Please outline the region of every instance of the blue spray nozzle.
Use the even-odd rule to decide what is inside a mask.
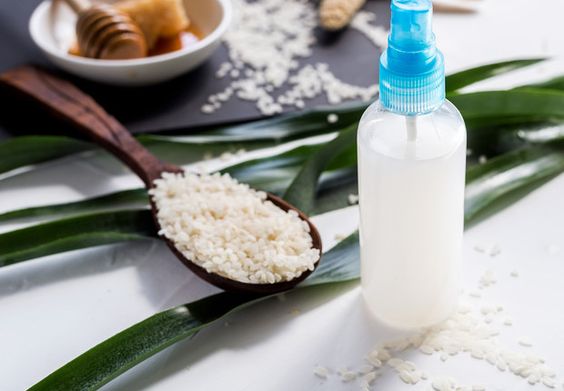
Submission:
[[[391,27],[388,42],[388,47],[381,57],[380,62],[380,99],[383,105],[391,111],[406,115],[424,114],[436,110],[445,100],[444,63],[442,55],[435,45],[435,39],[432,29],[432,5],[431,0],[391,0]]]
[[[390,37],[389,41],[391,45],[398,50],[411,51],[423,50],[428,47],[434,45],[434,36],[431,28],[432,6],[431,1],[418,1],[410,0],[408,1],[394,1],[391,6],[392,10]]]

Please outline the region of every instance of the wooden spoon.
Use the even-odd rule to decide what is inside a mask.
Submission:
[[[134,138],[130,134],[116,119],[108,114],[91,98],[69,83],[32,66],[23,66],[6,72],[0,75],[0,81],[38,102],[58,116],[68,121],[84,134],[123,162],[144,182],[147,189],[154,187],[154,180],[160,178],[163,172],[178,173],[184,171],[180,167],[163,162],[153,155]],[[213,273],[209,273],[203,268],[186,258],[179,252],[171,241],[163,237],[162,238],[177,257],[190,269],[201,278],[216,286],[225,290],[259,294],[269,294],[284,291],[292,288],[310,275],[312,271],[306,271],[293,280],[269,284],[255,284],[239,282]],[[280,198],[268,193],[268,199],[280,208],[286,211],[291,209],[296,211],[301,219],[309,224],[313,247],[322,252],[321,239],[316,228],[305,214]],[[156,206],[151,199],[151,207],[155,223],[159,226]],[[315,266],[319,265],[319,259]]]
[[[92,5],[89,0],[64,0],[78,15],[76,27],[76,33],[79,51],[82,56],[100,59],[132,59],[146,57],[148,52],[146,40],[144,35],[139,27],[129,15],[108,4],[100,4]]]

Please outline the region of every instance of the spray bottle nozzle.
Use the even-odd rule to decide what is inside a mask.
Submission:
[[[388,41],[390,45],[383,54],[380,61],[380,97],[383,105],[390,110],[405,115],[410,115],[426,113],[434,110],[440,106],[444,100],[444,66],[442,54],[436,49],[434,35],[432,31],[432,4],[430,0],[392,0],[391,7],[391,29]]]
[[[392,3],[392,14],[389,44],[400,50],[411,51],[426,47],[434,43],[434,38],[431,26],[432,10],[432,4],[428,1],[419,1],[408,0],[404,1],[396,1]]]

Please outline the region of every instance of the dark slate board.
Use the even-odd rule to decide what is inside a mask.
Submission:
[[[221,48],[209,61],[192,72],[171,81],[155,86],[139,88],[124,88],[91,83],[58,71],[62,75],[75,83],[94,98],[135,133],[183,130],[208,126],[226,122],[240,121],[258,118],[260,114],[252,103],[233,99],[212,115],[201,114],[200,108],[209,95],[223,89],[228,83],[228,79],[216,79],[213,74],[227,57],[226,49]],[[314,49],[313,56],[305,60],[304,63],[326,62],[337,77],[351,84],[367,86],[377,83],[379,51],[359,32],[349,29],[337,34],[329,34],[322,31],[316,31],[319,43]],[[2,0],[0,4],[0,71],[25,63],[39,64],[53,69],[31,40],[27,29],[28,19],[39,0],[26,0],[8,1]],[[64,129],[64,125],[28,104],[15,98],[13,93],[4,90],[0,92],[0,139],[12,135],[58,133]],[[377,23],[387,26],[389,22],[389,5],[388,1],[372,0],[367,3],[366,8],[377,13]],[[306,101],[308,107],[327,103],[324,97]]]

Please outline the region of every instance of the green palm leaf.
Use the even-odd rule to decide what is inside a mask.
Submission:
[[[354,156],[354,151],[356,151],[356,124],[342,131],[337,138],[315,151],[311,158],[306,161],[301,168],[299,173],[287,189],[283,197],[293,205],[299,205],[299,208],[306,213],[310,213],[314,210],[318,184],[318,179],[326,166],[336,157],[347,151]]]
[[[92,149],[92,145],[88,143],[65,137],[59,136],[22,136],[9,139],[0,144],[0,174],[19,168],[41,163],[62,157]]]
[[[209,142],[181,139],[171,136],[142,136],[141,140],[156,151],[158,146],[168,161],[173,151],[184,153],[192,148],[189,159],[199,160],[206,148],[220,152],[232,147],[246,145],[251,148],[273,144],[281,140],[333,131],[352,124],[351,128],[341,132],[336,140],[320,145],[297,148],[283,156],[243,163],[227,170],[247,182],[257,181],[252,186],[267,188],[283,194],[300,208],[316,213],[342,207],[346,204],[346,195],[356,191],[356,172],[355,123],[365,106],[355,105],[342,108],[337,126],[333,127],[327,124],[327,115],[340,109],[319,109],[307,113],[274,118],[244,125],[213,130],[205,134],[216,138]],[[139,363],[174,343],[190,337],[206,326],[234,312],[268,298],[222,293],[159,313],[133,326],[96,346],[50,375],[31,389],[40,390],[97,389]],[[0,235],[0,247],[8,249],[0,258],[0,266],[59,252],[100,245],[155,236],[155,229],[147,209],[96,213],[45,223]],[[546,145],[530,145],[532,141],[522,138],[523,144],[511,144],[523,148],[503,154],[481,165],[470,166],[467,175],[465,222],[469,226],[510,204],[564,170],[564,158],[559,145],[553,142]],[[493,151],[504,152],[499,143],[505,135],[515,135],[515,129],[524,124],[564,122],[564,95],[553,88],[523,88],[507,92],[499,91],[458,95],[453,94],[452,99],[461,110],[468,122],[470,133],[480,130]],[[358,239],[355,234],[325,254],[319,268],[303,283],[301,287],[343,282],[359,278]],[[453,75],[448,82],[451,91],[506,71],[533,64],[540,60],[527,60],[486,66]],[[138,189],[125,194],[111,195],[68,207],[67,212],[83,212],[103,205],[112,208],[144,201]],[[6,170],[53,159],[57,154],[36,155],[32,152],[39,147],[38,140],[32,140],[34,145],[27,151],[32,158],[12,159],[0,166]],[[0,219],[50,214],[54,211],[34,207],[34,210],[9,212]],[[268,170],[276,176],[259,175]],[[73,233],[77,226],[81,226],[81,234]]]
[[[494,213],[535,189],[564,170],[564,156],[558,146],[547,145],[518,150],[501,156],[481,165],[470,166],[467,173],[466,208],[466,222],[468,226]],[[20,230],[15,237],[13,231],[0,235],[0,243],[11,243],[0,257],[0,265],[6,265],[18,261],[22,261],[50,254],[133,239],[138,231],[133,227],[132,232],[124,233],[119,223],[109,236],[106,231],[113,229],[106,225],[107,219],[116,214],[106,212],[41,224]],[[354,166],[346,166],[340,170],[326,173],[319,182],[320,170],[305,169],[300,171],[290,187],[296,195],[288,194],[295,204],[311,212],[320,213],[347,206],[347,194],[356,193],[356,172]],[[338,138],[339,142],[330,142],[323,147],[325,153],[314,153],[306,164],[318,169],[323,164],[330,165],[326,154],[333,156],[344,150],[346,155],[354,155],[355,148],[354,129],[351,129]],[[60,241],[57,231],[74,232],[74,226],[83,226],[93,233],[83,232],[78,236],[71,236],[68,240]],[[122,192],[102,198],[102,205],[90,199],[87,206],[101,207],[108,200],[113,201],[113,196],[122,197]],[[298,170],[293,165],[285,178],[279,178],[285,187]],[[25,238],[29,236],[42,240],[37,246],[31,246]],[[264,161],[259,160],[257,172],[260,180]],[[141,199],[144,195],[135,189],[130,196]],[[29,210],[9,212],[18,215],[28,214]],[[84,205],[80,204],[68,206],[75,211]],[[247,163],[240,165],[244,171],[249,170]],[[61,224],[62,228],[53,229],[51,224]],[[60,210],[63,206],[49,206],[45,209],[54,208]],[[148,228],[142,224],[139,228],[143,233]],[[287,164],[286,158],[281,158],[281,165]],[[96,218],[100,219],[100,229],[97,228]],[[122,213],[141,213],[133,210]],[[238,172],[235,165],[231,172]],[[252,177],[247,173],[247,181]],[[2,259],[12,260],[2,263]],[[348,161],[342,156],[341,161]]]
[[[527,85],[528,86],[518,87],[519,88],[532,88],[549,89],[553,90],[564,91],[564,76],[560,76],[543,82]]]
[[[319,108],[238,125],[228,126],[204,132],[191,132],[189,136],[153,135],[141,135],[136,138],[152,152],[161,158],[176,164],[186,164],[202,160],[207,155],[219,155],[227,151],[234,152],[241,149],[250,150],[272,146],[287,141],[336,131],[357,121],[366,107],[366,103],[354,103],[331,108]],[[101,151],[93,144],[60,136],[22,136],[0,143],[0,173],[4,173],[23,167],[37,164],[89,150]],[[327,118],[329,114],[337,114],[337,121],[330,123]]]
[[[29,391],[50,390],[95,390],[141,362],[169,346],[192,336],[205,327],[232,313],[272,297],[260,297],[242,294],[220,293],[188,304],[179,306],[157,314],[125,330],[91,349],[32,387]],[[303,285],[310,286],[347,281],[357,278],[359,273],[357,260],[358,244],[357,235],[353,235],[325,254],[321,265]]]
[[[261,120],[200,133],[201,135],[226,137],[237,140],[288,140],[340,130],[351,124],[356,123],[366,108],[368,104],[363,102],[353,102],[344,104],[337,106],[323,106],[298,112]],[[329,121],[328,117],[331,113],[336,115],[336,121]]]
[[[157,236],[155,227],[150,210],[134,210],[132,211],[108,212],[63,219],[5,233],[0,235],[0,247],[3,251],[0,255],[0,267],[9,265],[30,259],[73,250]]]
[[[489,64],[469,69],[447,76],[446,81],[446,87],[447,93],[451,93],[465,87],[483,80],[497,76],[514,70],[533,65],[545,60],[541,58],[539,59],[535,59],[515,60]]]
[[[159,157],[177,164],[185,164],[200,160],[208,153],[218,154],[228,150],[246,149],[251,150],[298,138],[336,131],[357,122],[366,107],[366,103],[354,103],[333,107],[324,107],[243,124],[227,126],[205,131],[191,131],[187,133],[192,137],[164,135],[141,135],[136,138]],[[0,143],[0,173],[6,173],[24,167],[34,165],[87,150],[99,150],[92,144],[58,136],[23,136]],[[450,94],[459,89],[485,79],[538,63],[541,59],[524,59],[505,62],[478,67],[447,76],[447,90]],[[328,114],[337,114],[338,121],[329,123],[328,119]],[[551,85],[557,87],[560,83],[556,80]],[[194,136],[200,136],[199,141],[194,142]],[[210,138],[207,142],[202,141],[201,137]],[[203,148],[202,144],[209,145],[208,149]]]
[[[510,152],[490,161],[486,164],[474,166],[468,170],[465,198],[465,219],[467,227],[477,223],[516,201],[564,171],[564,152],[561,147],[548,145],[526,148]]]
[[[527,89],[520,90],[498,91],[488,91],[457,95],[450,98],[453,104],[459,108],[469,129],[484,127],[494,130],[497,125],[519,125],[548,122],[564,122],[564,94],[553,90]]]
[[[109,210],[119,208],[129,208],[141,206],[148,206],[148,198],[146,189],[140,188],[116,192],[75,202],[45,205],[14,210],[6,212],[0,214],[0,222],[4,222],[36,217],[45,217],[57,215],[74,213],[81,214],[104,210]]]
[[[192,336],[203,328],[232,313],[243,309],[268,298],[222,293],[159,313],[129,328],[94,347],[53,373],[30,389],[34,391],[75,389],[88,390],[97,389],[139,363],[169,346]],[[466,227],[470,226],[486,215],[498,210],[535,188],[558,173],[564,171],[564,157],[560,151],[550,148],[550,157],[547,157],[547,147],[533,151],[518,151],[501,156],[482,165],[472,167],[468,171],[466,198]],[[358,236],[353,234],[323,256],[323,260],[318,269],[303,283],[301,287],[337,283],[353,280],[359,277]]]
[[[0,267],[51,254],[141,238],[155,236],[155,228],[149,210],[132,210],[117,212],[105,212],[53,221],[6,233],[0,235],[0,247],[4,250],[0,256]],[[322,147],[323,154],[314,153],[306,162],[306,166],[313,163],[316,170],[303,170],[294,178],[295,173],[299,168],[292,167],[290,172],[292,184],[299,183],[305,186],[306,182],[312,183],[306,187],[296,188],[302,197],[294,197],[293,204],[299,208],[309,207],[311,200],[315,198],[320,177],[324,167],[328,166],[329,161],[326,156],[338,156],[347,150],[346,146],[355,146],[354,129],[345,130],[337,139],[339,143],[331,142]],[[271,165],[277,169],[287,166],[288,162],[297,163],[287,156],[295,156],[295,150],[284,153],[276,165],[275,158],[260,159],[231,167],[231,173],[235,176],[241,170],[245,171],[254,166],[254,172],[263,173],[263,163],[270,161]],[[76,204],[69,206],[62,205],[46,207],[42,209],[34,208],[31,212],[47,214],[56,209],[75,209],[85,206]],[[88,201],[86,207],[99,206],[115,199],[115,194]],[[127,193],[117,193],[119,199],[136,198],[142,196],[138,190]],[[316,146],[308,146],[306,151],[301,147],[301,158],[297,161],[300,165],[311,150],[320,149]],[[29,210],[9,212],[20,216],[30,212]],[[346,162],[350,160],[340,157],[339,162]],[[347,171],[343,171],[342,175],[351,176]],[[76,227],[81,227],[79,233],[76,232]],[[251,179],[250,184],[256,185]],[[289,182],[283,178],[282,182]],[[335,172],[331,179],[334,180]]]
[[[298,147],[277,155],[248,161],[225,168],[221,171],[228,173],[242,182],[248,183],[255,188],[282,195],[299,171],[302,165],[307,158],[321,147],[320,145],[306,145]],[[146,190],[140,188],[116,192],[75,202],[48,205],[25,208],[6,212],[0,214],[0,222],[4,222],[33,217],[47,217],[72,213],[78,214],[106,210],[130,208],[149,205]],[[346,150],[336,156],[327,168],[331,171],[324,174],[319,185],[320,191],[326,192],[338,185],[356,180],[350,173],[356,166],[356,150],[354,144]],[[326,209],[328,204],[322,199],[320,206]],[[346,205],[342,201],[339,205]]]

